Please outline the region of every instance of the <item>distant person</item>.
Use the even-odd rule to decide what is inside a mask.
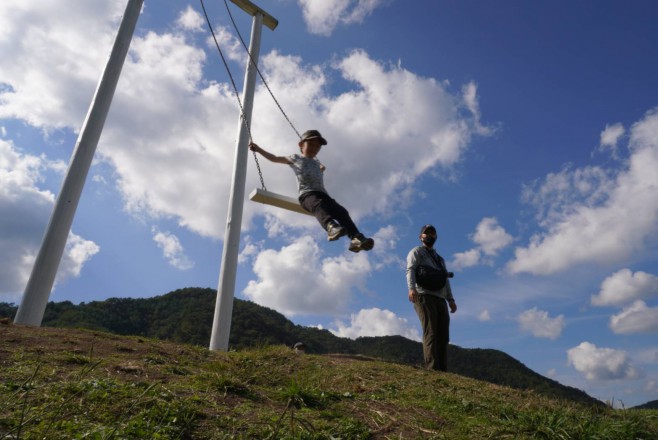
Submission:
[[[451,313],[455,313],[457,309],[448,278],[452,277],[452,273],[447,272],[444,259],[436,252],[433,246],[437,238],[436,229],[431,225],[426,225],[421,228],[420,237],[422,245],[414,248],[408,253],[406,275],[408,290],[408,298],[413,304],[422,326],[423,350],[425,364],[428,369],[433,370],[447,371],[447,352],[449,340],[449,334],[450,316],[448,312],[448,306]]]
[[[268,152],[254,143],[249,144],[250,150],[257,152],[270,161],[277,163],[290,165],[297,177],[299,202],[303,209],[313,214],[327,232],[329,241],[335,241],[346,234],[350,239],[349,251],[358,252],[362,250],[369,251],[374,247],[374,239],[366,237],[360,232],[352,220],[347,210],[332,198],[328,194],[323,184],[323,173],[325,168],[316,157],[323,145],[328,145],[326,141],[317,130],[308,130],[302,136],[298,145],[302,154],[294,154],[290,156],[276,156]]]

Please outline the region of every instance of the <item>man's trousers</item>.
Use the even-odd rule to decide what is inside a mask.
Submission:
[[[426,294],[418,295],[418,300],[414,304],[415,310],[421,322],[423,337],[423,349],[425,364],[428,369],[436,370],[447,371],[447,351],[449,340],[449,332],[450,318],[447,303],[445,299],[432,295]]]

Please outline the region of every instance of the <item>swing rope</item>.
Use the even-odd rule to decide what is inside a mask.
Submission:
[[[241,120],[248,132],[250,143],[253,142],[253,138],[249,124],[244,114],[243,106],[233,77],[227,62],[220,47],[205,7],[204,1],[200,0],[201,5],[207,24],[226,70],[230,79],[231,84],[240,109],[240,116]],[[262,190],[267,190],[265,185],[263,176],[257,156],[256,152],[252,151],[257,168],[261,184]],[[257,66],[247,48],[247,51],[251,61],[258,71]],[[228,5],[226,5],[227,9]]]

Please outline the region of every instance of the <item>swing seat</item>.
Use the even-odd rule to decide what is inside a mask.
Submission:
[[[313,215],[302,208],[297,199],[267,191],[262,189],[257,188],[252,191],[249,197],[251,201],[286,209],[291,211],[308,215]]]

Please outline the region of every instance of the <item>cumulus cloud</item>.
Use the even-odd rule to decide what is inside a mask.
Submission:
[[[388,225],[381,228],[371,235],[376,244],[373,253],[376,257],[373,261],[373,270],[380,270],[387,266],[396,265],[403,267],[407,263],[395,253],[398,240],[398,235],[397,228],[392,225]]]
[[[493,256],[497,255],[500,250],[508,246],[513,241],[513,237],[506,232],[498,223],[497,218],[483,218],[478,225],[475,232],[471,237],[471,238],[486,255]]]
[[[593,295],[591,299],[591,303],[596,306],[621,306],[632,301],[639,299],[645,299],[658,296],[658,277],[649,273],[638,271],[634,273],[629,269],[625,268],[618,271],[605,279],[602,283],[598,295]]]
[[[283,247],[279,250],[265,249],[256,256],[253,266],[253,270],[258,279],[250,281],[243,292],[246,297],[258,304],[275,309],[288,316],[303,315],[329,315],[343,312],[350,303],[353,288],[365,289],[365,282],[371,269],[367,255],[362,253],[322,258],[320,249],[310,236],[302,236],[289,245]]]
[[[138,216],[176,218],[181,226],[203,236],[223,238],[235,145],[235,130],[239,112],[235,97],[227,82],[205,80],[202,73],[207,61],[206,51],[214,57],[217,52],[206,41],[208,34],[199,34],[197,13],[185,8],[172,32],[135,34],[112,105],[96,157],[111,166],[115,173],[105,177],[118,185],[128,211]],[[332,196],[345,205],[357,220],[368,213],[383,212],[409,203],[415,179],[435,166],[450,167],[458,162],[481,125],[468,110],[459,91],[452,92],[446,84],[370,58],[367,53],[358,50],[341,57],[331,66],[305,65],[300,58],[283,55],[275,51],[261,57],[261,68],[278,100],[298,127],[319,127],[331,144],[319,157],[327,165],[326,184]],[[85,20],[78,9],[71,20],[60,12],[67,9],[63,1],[51,1],[48,8],[27,10],[20,2],[2,2],[2,17],[13,17],[0,48],[13,61],[0,67],[0,75],[8,86],[0,90],[0,117],[15,117],[44,130],[60,127],[75,130],[81,124],[115,34],[124,2],[86,2],[83,9],[93,18]],[[257,140],[277,154],[294,154],[297,139],[264,87],[257,88],[252,131]],[[244,212],[244,223],[248,228],[254,215],[267,212],[276,220],[269,223],[305,228],[317,227],[310,218],[247,202]],[[294,176],[288,168],[268,163],[262,167],[269,188],[294,196]],[[242,72],[245,55],[231,36],[219,37],[237,62],[231,66]],[[332,75],[342,76],[348,87],[334,96],[329,94]],[[410,141],[419,146],[419,154],[409,157],[407,147]],[[247,182],[257,182],[254,166],[250,161]],[[478,101],[473,88],[466,98],[472,107]],[[369,173],[356,164],[370,162]],[[22,51],[15,48],[29,46],[36,50]],[[93,49],[89,46],[91,34],[95,35]],[[224,119],[218,115],[235,115]]]
[[[605,129],[601,132],[599,149],[602,151],[609,150],[615,158],[617,154],[617,149],[618,143],[620,139],[625,133],[625,129],[621,123],[617,123],[612,125],[606,125]]]
[[[5,301],[14,301],[18,299],[26,285],[54,205],[54,196],[50,191],[40,188],[43,182],[45,172],[49,170],[59,170],[62,163],[49,161],[45,158],[24,154],[17,150],[11,142],[0,140],[0,255],[4,256],[0,269],[0,298]],[[82,267],[99,249],[96,244],[71,233],[68,239],[60,264],[56,282],[60,282],[68,278],[78,276]]]
[[[658,307],[648,307],[644,301],[638,300],[624,309],[618,314],[612,316],[610,320],[610,327],[615,333],[620,334],[651,333],[658,333]]]
[[[70,233],[67,240],[63,256],[59,266],[56,278],[56,283],[71,277],[78,277],[84,265],[89,259],[100,251],[100,247],[92,241],[84,239],[76,234]]]
[[[457,270],[478,265],[480,262],[481,254],[480,250],[476,249],[471,249],[464,252],[454,254],[450,266],[455,268]]]
[[[655,171],[658,167],[658,109],[653,109],[631,127],[629,145],[630,157],[619,170],[605,170],[595,167],[589,167],[573,170],[568,168],[557,174],[551,174],[544,180],[528,187],[524,194],[526,201],[537,208],[540,223],[546,231],[532,236],[527,246],[515,248],[515,258],[506,265],[510,273],[525,272],[540,275],[556,273],[578,264],[593,263],[609,264],[619,262],[636,252],[642,252],[658,231],[658,175]]]
[[[483,257],[492,257],[498,255],[499,252],[506,247],[513,241],[513,237],[505,231],[503,227],[499,225],[497,219],[493,217],[484,217],[477,226],[475,232],[468,237],[478,246],[476,248],[460,253],[454,254],[452,264],[457,269],[469,267],[486,262]]]
[[[36,9],[29,3],[8,0],[0,3],[0,51],[5,59],[13,62],[0,64],[0,77],[5,85],[0,91],[0,118],[16,118],[48,131],[54,128],[79,127],[105,61],[109,53],[118,24],[125,8],[125,1],[85,1],[74,8],[68,8],[66,1],[54,1],[41,4]]]
[[[245,263],[256,257],[262,248],[258,244],[252,243],[250,235],[244,238],[245,245],[244,243],[243,248],[240,252],[238,256],[238,263]]]
[[[384,310],[377,308],[363,309],[355,314],[351,314],[351,319],[349,325],[339,321],[335,321],[336,329],[329,330],[337,336],[353,339],[364,336],[377,336],[400,335],[412,340],[420,341],[420,336],[418,330],[410,326],[407,319],[399,317],[394,313],[388,310]]]
[[[134,36],[98,149],[97,158],[116,166],[119,186],[130,211],[155,216],[168,215],[179,218],[181,224],[202,235],[217,236],[219,219],[226,217],[215,195],[215,188],[226,186],[224,176],[231,174],[231,163],[222,157],[229,151],[217,148],[217,137],[230,139],[234,137],[235,124],[214,124],[217,114],[236,114],[237,106],[229,90],[215,83],[206,83],[201,80],[205,52],[189,43],[184,33],[158,34],[151,32],[143,36]],[[125,1],[85,2],[85,6],[67,13],[65,2],[52,1],[45,7],[26,9],[18,2],[1,2],[1,20],[11,17],[15,20],[9,28],[15,31],[0,43],[2,53],[12,57],[12,63],[0,65],[0,76],[8,86],[0,89],[0,116],[20,119],[47,132],[56,128],[77,129],[81,124],[110,49]],[[197,191],[205,185],[209,191]]]
[[[568,361],[576,370],[585,375],[586,379],[603,381],[629,379],[638,379],[642,377],[643,373],[634,367],[627,352],[609,348],[598,348],[593,344],[588,342],[584,342],[577,346],[568,350]]]
[[[519,324],[522,331],[531,333],[534,337],[546,338],[554,340],[559,337],[565,325],[564,320],[564,316],[560,315],[554,318],[550,318],[547,312],[539,310],[535,307],[520,313],[517,317],[517,321]]]
[[[145,221],[167,218],[175,220],[180,226],[204,237],[223,238],[235,151],[235,132],[239,111],[233,92],[224,76],[213,80],[203,77],[209,56],[217,56],[213,45],[194,11],[184,6],[174,23],[163,31],[135,32],[92,168],[94,179],[117,187],[127,212]],[[299,58],[274,51],[261,57],[260,66],[279,102],[298,128],[319,128],[330,144],[319,157],[327,167],[325,183],[332,196],[345,205],[357,222],[367,215],[380,215],[413,203],[415,180],[438,167],[448,171],[461,160],[473,137],[484,134],[475,86],[455,90],[446,82],[418,75],[399,66],[373,59],[364,50],[354,50],[325,65],[309,65]],[[55,130],[77,132],[82,123],[113,42],[126,2],[119,0],[90,0],[72,12],[64,0],[54,0],[36,9],[21,1],[0,1],[0,52],[13,62],[0,65],[0,118],[14,118],[47,134]],[[297,139],[264,87],[257,87],[252,128],[255,139],[277,155],[297,152]],[[269,232],[287,240],[319,227],[313,218],[248,202],[244,206],[243,225],[248,230],[257,215],[264,216]],[[53,197],[27,180],[13,191],[30,195],[13,199],[12,212],[23,213],[21,219],[47,219],[44,197]],[[363,274],[350,272],[371,265],[365,255],[327,261],[318,258],[314,267],[325,271],[334,268],[349,274],[342,285],[358,289],[365,283]],[[295,196],[294,174],[287,167],[261,163],[268,189]],[[377,268],[396,262],[384,260],[385,250],[396,243],[393,229],[385,227],[377,231],[364,231],[379,241],[375,251]],[[340,9],[340,21],[346,23],[361,19],[383,2],[346,3]],[[245,56],[237,42],[220,28],[220,41],[228,46],[229,60],[234,71],[243,71]],[[24,283],[25,272],[34,253],[34,243],[20,259],[22,265],[2,280],[14,291]],[[291,302],[286,309],[295,313],[315,311],[315,301],[300,308]],[[251,159],[248,166],[247,185],[257,184],[258,178]],[[318,283],[321,291],[344,296],[326,280]],[[260,298],[260,280],[249,288],[254,298]],[[40,237],[43,225],[33,226],[29,237]],[[0,233],[3,242],[16,239],[3,228]],[[408,155],[409,142],[418,146],[418,155]],[[164,250],[171,244],[170,237],[160,236]],[[172,264],[192,264],[173,256]],[[341,78],[341,90],[333,88],[337,78]],[[259,253],[260,262],[268,257],[266,252]],[[94,254],[90,245],[86,256]],[[284,250],[270,250],[277,255]]]
[[[189,5],[183,12],[181,12],[178,18],[177,23],[180,27],[186,30],[198,32],[203,31],[205,22],[203,17]]]
[[[342,24],[347,25],[356,23],[360,23],[377,8],[387,3],[389,0],[325,0],[321,1],[309,0],[298,0],[301,7],[308,31],[311,33],[329,37],[338,24]]]
[[[177,236],[168,231],[160,232],[157,228],[153,228],[153,239],[162,250],[165,258],[172,267],[181,270],[188,270],[194,266],[194,262],[185,254],[184,249]]]

